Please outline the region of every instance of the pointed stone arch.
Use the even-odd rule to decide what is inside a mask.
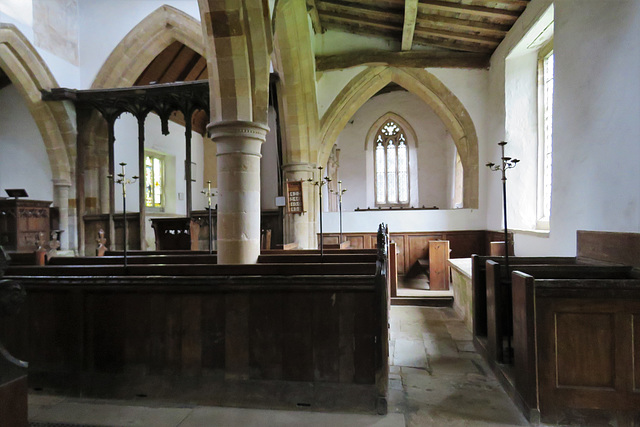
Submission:
[[[130,31],[115,48],[104,63],[93,82],[92,88],[97,89],[132,86],[138,77],[158,54],[175,41],[180,42],[203,56],[205,55],[201,23],[186,13],[167,5],[163,5],[147,16]]]
[[[464,172],[463,204],[465,208],[478,208],[479,179],[478,158],[478,141],[475,127],[465,107],[443,83],[432,74],[423,69],[401,69],[385,66],[368,68],[352,79],[338,95],[324,115],[321,121],[319,144],[318,164],[326,163],[332,147],[340,133],[355,112],[369,99],[390,82],[394,82],[421,98],[440,118],[451,135],[461,159]]]
[[[7,75],[22,96],[41,134],[48,156],[51,167],[54,183],[71,185],[71,155],[74,149],[75,136],[75,127],[66,105],[58,102],[42,102],[41,90],[49,90],[59,86],[45,63],[33,46],[14,25],[1,23],[0,28],[0,66]]]
[[[69,199],[75,199],[75,184],[73,178],[76,151],[75,142],[76,128],[68,103],[54,102],[43,102],[41,91],[58,87],[57,82],[43,60],[29,41],[14,25],[0,23],[0,66],[20,93],[38,128],[45,146],[52,173],[54,204],[59,210],[60,228],[68,232],[61,234],[61,250],[76,249],[76,236],[74,222],[77,210],[69,204]]]

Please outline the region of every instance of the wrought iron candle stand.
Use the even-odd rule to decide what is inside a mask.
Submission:
[[[209,254],[213,254],[213,236],[212,213],[212,207],[211,198],[218,194],[211,191],[211,181],[207,181],[207,190],[203,190],[200,192],[207,197],[208,201],[208,214],[209,244]]]
[[[338,198],[339,210],[339,244],[341,245],[343,241],[343,237],[342,216],[342,200],[343,194],[348,190],[342,188],[342,182],[340,179],[338,182],[338,191],[330,190],[332,194],[333,193],[336,194]]]
[[[503,141],[497,144],[501,146],[501,164],[497,165],[491,162],[485,165],[492,171],[500,171],[502,175],[503,199],[504,233],[505,257],[505,264],[506,278],[505,285],[508,290],[506,294],[510,296],[507,300],[511,301],[511,279],[509,261],[509,244],[507,218],[507,211],[506,172],[507,170],[515,167],[520,160],[518,159],[505,156],[505,149],[506,141]],[[508,357],[511,359],[512,355],[511,336],[513,332],[507,334]],[[512,318],[512,306],[508,302],[506,309],[510,312],[507,318]],[[508,330],[512,329],[508,326],[507,326]]]
[[[124,266],[127,267],[127,248],[128,238],[126,212],[126,185],[133,184],[138,180],[139,176],[134,176],[130,179],[126,178],[125,169],[126,163],[120,163],[121,169],[121,173],[117,174],[117,178],[114,183],[121,184],[122,188],[123,207],[124,239],[124,245],[123,258]],[[114,175],[108,175],[108,179],[114,179]]]
[[[501,171],[502,175],[503,199],[504,227],[505,260],[506,271],[508,280],[510,279],[509,260],[509,245],[507,219],[507,203],[506,180],[507,182],[506,174],[506,170],[516,167],[517,163],[521,160],[505,156],[505,149],[506,141],[503,141],[497,144],[501,146],[502,157],[501,155],[501,164],[497,165],[491,162],[485,165],[492,171]]]
[[[332,180],[328,177],[322,178],[322,174],[323,166],[318,167],[320,177],[319,181],[315,181],[310,178],[307,181],[313,184],[318,187],[319,200],[320,224],[320,246],[321,256],[323,256],[323,224],[322,213],[323,209],[322,202],[322,187]]]

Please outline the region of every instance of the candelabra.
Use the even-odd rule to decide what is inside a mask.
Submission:
[[[209,239],[209,254],[213,254],[213,236],[212,213],[212,207],[211,198],[218,194],[211,191],[211,181],[207,181],[207,190],[202,190],[201,193],[205,195],[208,199],[208,217]]]
[[[332,180],[328,177],[322,178],[322,174],[323,166],[318,167],[320,179],[317,182],[310,178],[307,181],[313,184],[318,187],[319,200],[320,224],[320,246],[321,256],[323,256],[323,226],[322,213],[323,209],[322,202],[322,187]]]
[[[121,184],[122,188],[123,207],[124,239],[124,245],[123,258],[124,266],[127,267],[127,244],[128,240],[126,212],[126,185],[132,184],[136,182],[139,177],[134,175],[131,179],[126,178],[125,169],[126,163],[120,163],[121,169],[121,173],[117,174],[117,178],[114,183]],[[115,176],[111,175],[108,175],[108,178],[113,180]]]
[[[497,144],[501,147],[501,164],[497,165],[491,162],[485,165],[492,171],[501,171],[502,176],[503,198],[504,229],[505,260],[505,265],[507,277],[507,281],[510,281],[509,258],[509,245],[507,219],[507,211],[506,172],[507,170],[515,167],[520,160],[505,156],[505,149],[506,141],[503,141]]]
[[[340,179],[338,182],[338,189],[339,190],[335,191],[331,188],[330,192],[336,194],[338,198],[339,208],[339,244],[342,244],[343,240],[342,214],[342,200],[343,194],[348,190],[342,188],[342,182]]]

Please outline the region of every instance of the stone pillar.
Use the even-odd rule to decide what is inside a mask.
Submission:
[[[217,153],[218,199],[217,222],[217,251],[219,264],[247,264],[256,263],[260,252],[260,168],[261,146],[269,129],[265,124],[245,121],[224,121],[210,124],[207,127],[210,138],[216,143]]]
[[[65,180],[54,180],[54,206],[58,207],[59,211],[59,226],[61,230],[64,230],[60,237],[60,250],[69,250],[69,237],[71,233],[69,226],[69,191],[71,186],[70,183]],[[46,236],[47,239],[50,239],[50,236]]]
[[[303,206],[305,213],[301,214],[289,214],[285,212],[284,225],[284,243],[297,243],[299,248],[308,249],[313,249],[317,248],[316,221],[317,206],[318,204],[317,187],[305,182],[309,179],[315,180],[316,166],[308,163],[289,163],[282,166],[284,177],[284,181],[303,181]]]

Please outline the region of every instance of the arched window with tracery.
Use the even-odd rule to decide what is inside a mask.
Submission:
[[[380,206],[397,205],[408,205],[410,200],[409,191],[409,156],[405,132],[394,120],[387,120],[379,129],[375,136],[374,160],[376,205]]]

